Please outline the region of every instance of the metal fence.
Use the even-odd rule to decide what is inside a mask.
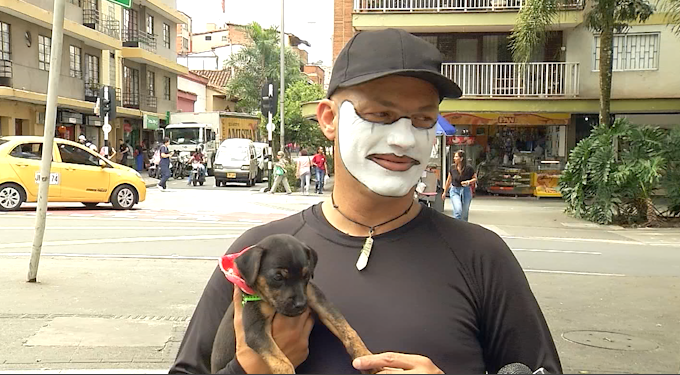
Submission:
[[[156,52],[157,48],[157,41],[155,35],[146,33],[146,32],[137,30],[123,29],[122,31],[123,45],[126,47],[139,47],[151,52]]]
[[[435,12],[455,12],[478,11],[504,11],[517,10],[523,7],[527,0],[354,0],[354,12],[412,12],[416,11]],[[562,9],[583,9],[583,0],[566,0],[558,6]]]
[[[83,9],[83,24],[86,26],[96,30],[114,38],[120,40],[120,24],[118,20],[113,19],[96,9]]]
[[[442,73],[456,82],[460,87],[464,96],[493,97],[571,97],[579,95],[579,63],[553,62],[536,62],[527,64],[515,63],[445,63],[442,67]]]

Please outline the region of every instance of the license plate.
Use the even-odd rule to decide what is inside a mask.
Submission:
[[[227,178],[236,178],[236,173],[227,173]]]
[[[52,185],[59,185],[60,183],[60,174],[58,173],[51,173],[50,175],[49,184]],[[40,183],[40,172],[36,172],[35,175],[35,183],[38,184]]]

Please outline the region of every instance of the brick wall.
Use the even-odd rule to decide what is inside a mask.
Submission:
[[[354,30],[352,24],[353,0],[334,0],[334,25],[333,48],[333,63],[339,53],[345,45],[354,34]]]
[[[253,42],[248,35],[246,30],[244,27],[237,25],[233,25],[229,24],[229,38],[231,43],[237,45],[249,45]]]

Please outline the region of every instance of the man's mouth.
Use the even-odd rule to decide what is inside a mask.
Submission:
[[[367,157],[367,159],[371,160],[384,168],[391,171],[403,172],[408,170],[415,165],[421,164],[420,162],[412,158],[405,156],[397,156],[393,154],[372,154]]]

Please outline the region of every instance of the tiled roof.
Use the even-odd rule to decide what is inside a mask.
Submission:
[[[231,75],[231,71],[227,69],[223,70],[192,70],[191,72],[198,75],[208,79],[209,81],[208,85],[221,89],[227,86]]]

